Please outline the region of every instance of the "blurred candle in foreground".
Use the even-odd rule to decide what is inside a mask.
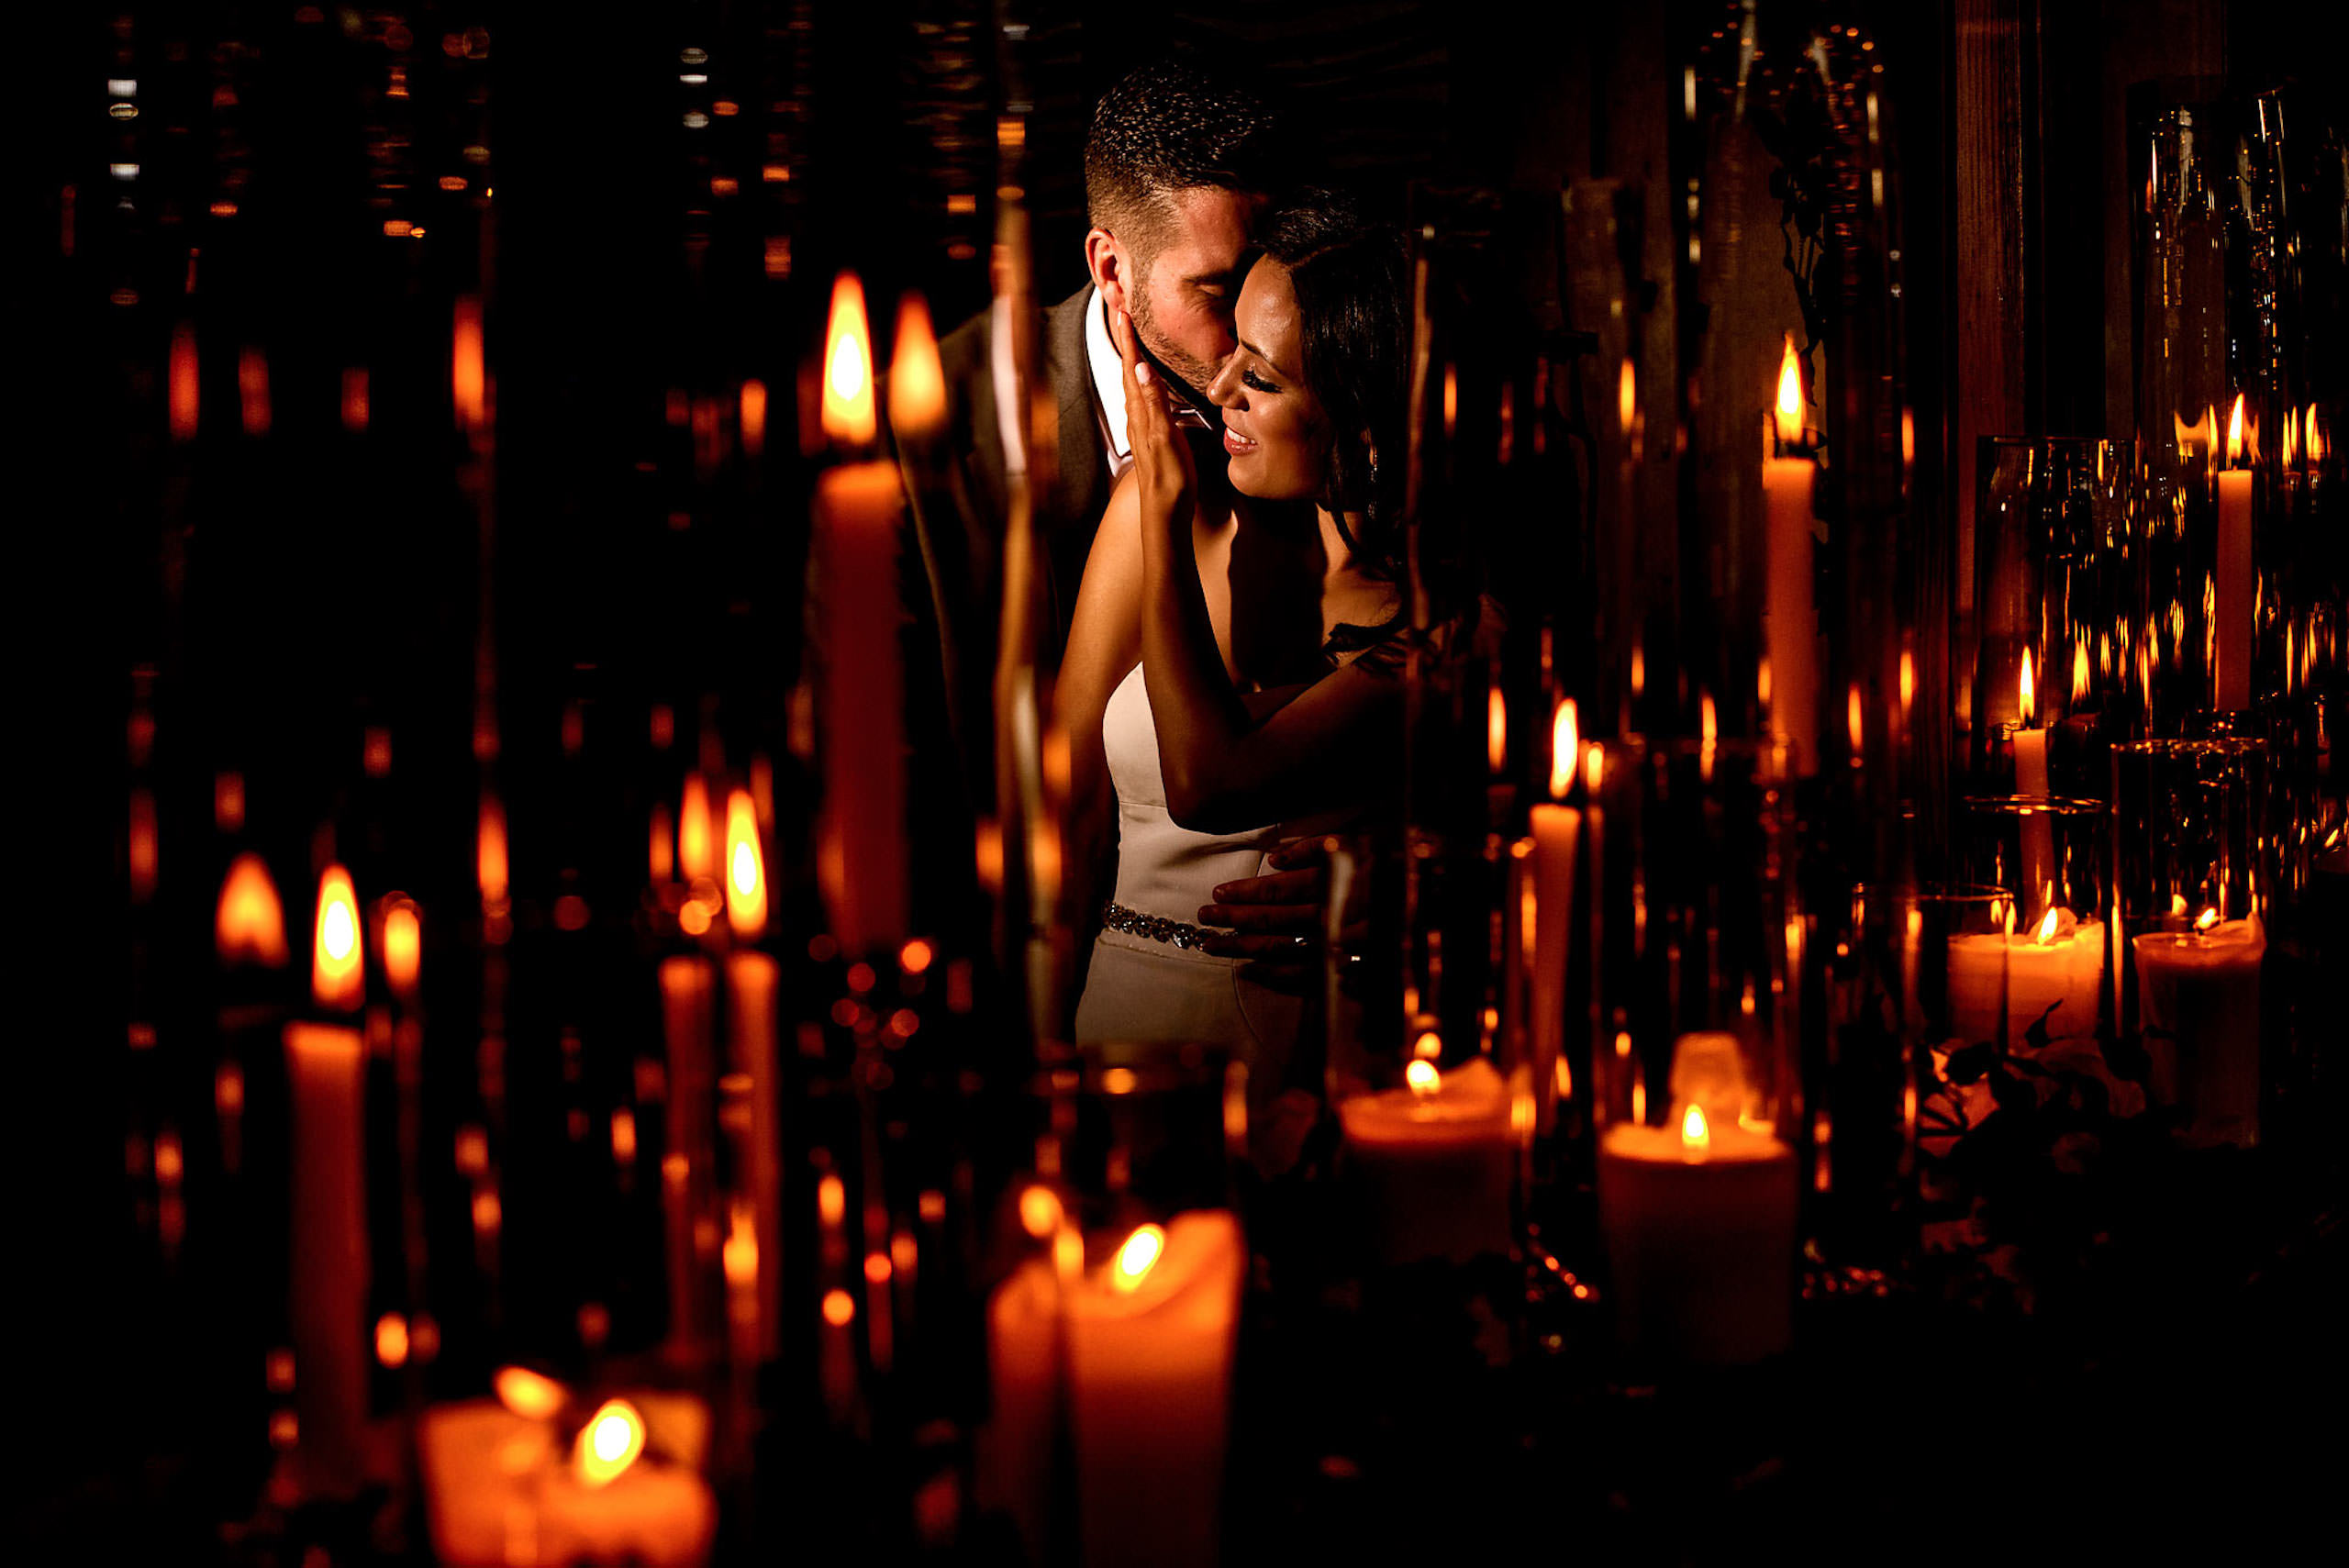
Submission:
[[[821,587],[823,827],[819,836],[819,876],[835,938],[851,956],[895,951],[907,935],[896,543],[901,484],[894,464],[869,460],[842,462],[825,473],[818,487],[815,545]],[[822,426],[836,452],[869,448],[877,430],[869,332],[862,286],[853,273],[841,272],[836,280],[826,344]]]
[[[284,1035],[289,1077],[291,1170],[289,1316],[295,1357],[299,1443],[296,1476],[310,1496],[350,1496],[363,1481],[362,1439],[368,1399],[367,1355],[372,1338],[367,1311],[369,1267],[364,1186],[364,1050],[361,1031],[346,1021],[305,1020],[289,1023]],[[349,876],[340,865],[330,865],[320,879],[315,929],[312,990],[317,1009],[330,1018],[357,1012],[364,997],[359,906]]]
[[[1676,1042],[1671,1114],[1663,1127],[1620,1121],[1603,1132],[1597,1162],[1600,1222],[1612,1273],[1619,1333],[1629,1349],[1656,1364],[1732,1365],[1758,1362],[1789,1348],[1795,1290],[1798,1185],[1794,1153],[1768,1124],[1755,1125],[1746,1116],[1747,1091],[1736,1038],[1726,1034],[1691,1034]]]
[[[1166,1226],[1140,1226],[1098,1268],[1084,1272],[1079,1242],[1059,1264],[1040,1258],[1024,1264],[995,1293],[988,1308],[989,1363],[996,1416],[982,1458],[982,1485],[1021,1526],[1034,1558],[1046,1557],[1052,1507],[1057,1368],[1066,1368],[1065,1410],[1074,1441],[1079,1562],[1150,1568],[1211,1564],[1221,1559],[1220,1507],[1237,1318],[1248,1254],[1233,1215],[1215,1210],[1178,1213]]]

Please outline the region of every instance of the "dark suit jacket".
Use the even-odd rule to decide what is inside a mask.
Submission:
[[[991,313],[983,311],[948,335],[940,345],[948,404],[946,418],[934,435],[893,442],[908,500],[903,571],[914,630],[907,651],[916,774],[940,767],[939,746],[952,746],[973,812],[990,813],[996,785],[992,694],[1002,607],[1002,553],[1008,515],[1008,488],[993,374]],[[1089,549],[1110,490],[1086,353],[1084,315],[1089,286],[1045,311],[1040,357],[1057,406],[1057,474],[1034,498],[1040,567],[1048,611],[1040,625],[1039,664],[1046,672],[1057,668]]]

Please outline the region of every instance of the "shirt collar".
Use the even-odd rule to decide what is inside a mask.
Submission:
[[[1123,363],[1110,338],[1107,322],[1107,307],[1097,287],[1089,292],[1085,306],[1086,350],[1088,364],[1110,454],[1120,462],[1130,457]]]

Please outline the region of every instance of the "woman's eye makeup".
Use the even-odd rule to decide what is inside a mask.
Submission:
[[[1241,379],[1243,384],[1252,389],[1271,394],[1278,392],[1279,388],[1263,378],[1252,368],[1242,369]]]

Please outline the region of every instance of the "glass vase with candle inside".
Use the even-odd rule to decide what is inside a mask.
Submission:
[[[1798,1132],[1804,1116],[1798,1073],[1800,929],[1790,891],[1781,749],[1707,740],[1664,745],[1609,744],[1608,771],[1628,786],[1610,791],[1600,835],[1607,908],[1599,970],[1613,1040],[1594,1052],[1597,1191],[1619,1339],[1635,1364],[1651,1371],[1753,1364],[1787,1351],[1791,1343],[1798,1224]]]
[[[2110,907],[2109,835],[2104,802],[2044,795],[1968,796],[1962,804],[1956,849],[1958,874],[1974,884],[2016,889],[2016,930],[2008,937],[2008,1044],[2015,1051],[2095,1050],[2098,1036],[2110,1029]]]
[[[1104,1046],[1042,1071],[1033,1091],[1035,1169],[1008,1190],[1001,1206],[1005,1269],[986,1305],[993,1417],[980,1446],[980,1501],[1010,1519],[1031,1559],[1202,1565],[1217,1562],[1240,1301],[1249,1253],[1228,1195],[1230,1161],[1244,1156],[1247,1134],[1245,1074],[1203,1046]]]
[[[2177,1118],[2180,1136],[2192,1146],[2258,1142],[2263,1087],[2262,982],[2276,836],[2266,830],[2268,758],[2265,743],[2244,737],[2149,741],[2115,749],[2112,758],[2118,958],[2121,961],[2116,1002],[2122,1041],[2140,1050],[2153,1102]]]
[[[1906,1194],[1927,1251],[1969,1250],[1979,1240],[1967,1219],[1970,1197],[1954,1161],[1962,1143],[1998,1114],[2016,1079],[2009,1062],[2010,964],[2018,929],[2017,900],[2009,891],[1989,884],[1927,884],[1906,890],[1897,897],[1898,1006],[1909,1078],[1908,1125],[1910,1186]]]

